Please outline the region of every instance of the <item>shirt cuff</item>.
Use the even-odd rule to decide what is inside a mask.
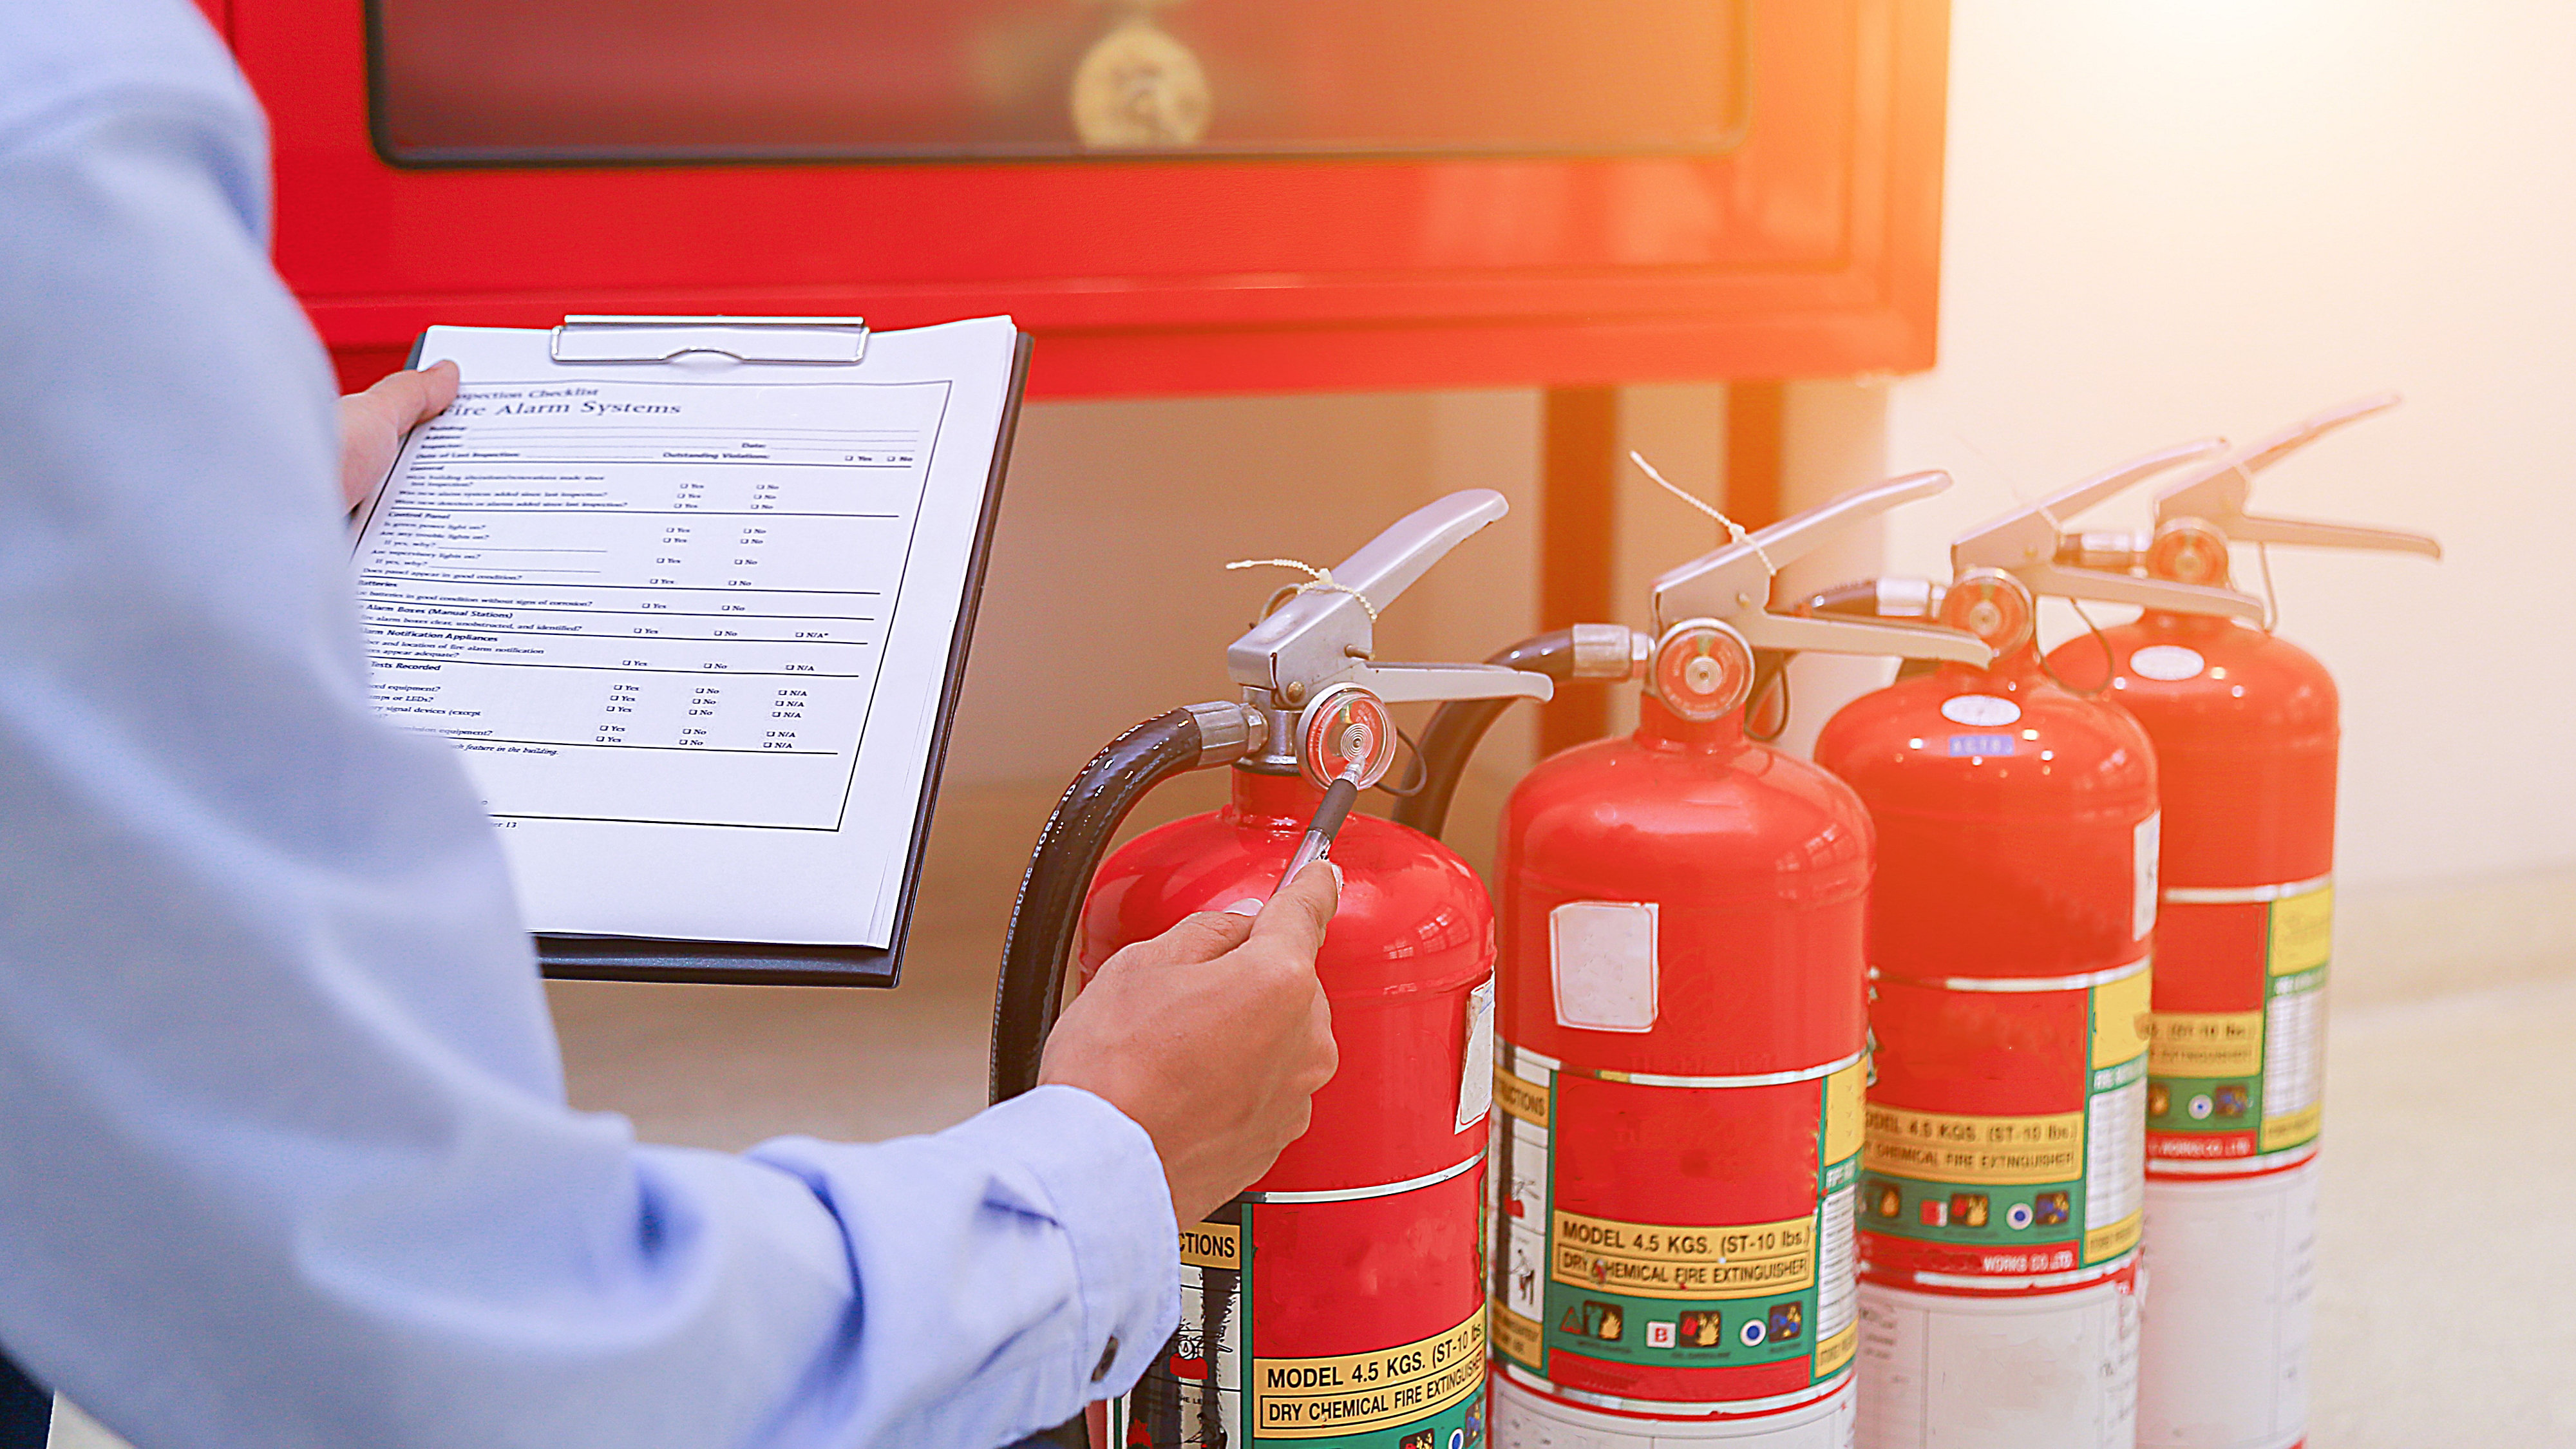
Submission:
[[[1147,1132],[1118,1109],[1092,1092],[1066,1085],[1044,1085],[992,1108],[943,1134],[985,1139],[1037,1177],[1071,1246],[1082,1331],[1091,1357],[1081,1367],[1092,1400],[1122,1394],[1131,1389],[1177,1328],[1179,1309],[1178,1232],[1164,1170]]]

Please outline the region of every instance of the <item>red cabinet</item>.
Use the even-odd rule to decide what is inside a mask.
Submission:
[[[676,163],[686,149],[554,148],[540,116],[528,147],[441,148],[440,137],[484,136],[420,101],[412,26],[439,15],[435,0],[211,0],[271,118],[277,169],[277,260],[354,383],[388,367],[428,322],[542,326],[569,312],[859,313],[889,327],[1005,310],[1040,337],[1031,389],[1052,397],[1834,375],[1932,362],[1947,18],[1946,0],[1743,0],[1733,68],[1607,142],[1563,104],[1514,108],[1487,83],[1478,93],[1500,127],[1486,146],[1437,133],[1440,113],[1419,105],[1228,105],[1227,76],[1215,77],[1217,115],[1270,119],[1210,125],[1194,150],[1099,154],[1047,139],[1051,98],[971,160],[933,144],[904,159],[859,159],[786,139]],[[631,99],[643,80],[599,88],[579,51],[548,56],[519,38],[517,83],[542,89],[552,73]],[[1563,25],[1618,25],[1629,6],[1566,7]],[[1306,56],[1283,72],[1312,89],[1334,71]],[[1046,0],[1100,28],[1119,8]],[[1187,40],[1186,6],[1152,13]],[[1725,137],[1704,124],[1710,109],[1733,107]],[[937,132],[936,105],[904,122]],[[1388,33],[1345,43],[1423,45]],[[1351,137],[1394,128],[1374,152]]]

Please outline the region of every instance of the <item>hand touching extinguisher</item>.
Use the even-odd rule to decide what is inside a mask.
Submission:
[[[2318,660],[2268,630],[2234,620],[2150,610],[2133,622],[2063,644],[2051,657],[2061,674],[2100,676],[2155,741],[2163,819],[2147,1113],[2147,1265],[2156,1279],[2141,1345],[2140,1445],[2161,1449],[2279,1449],[2304,1438],[2322,1076],[2339,720],[2337,688]],[[2095,566],[2133,568],[2154,579],[2226,584],[2231,542],[2377,550],[2440,557],[2438,543],[2418,533],[2252,515],[2245,510],[2254,476],[2341,427],[2396,405],[2384,394],[2315,415],[2234,455],[2205,462],[2159,494],[2152,535],[2085,534],[2074,546]]]
[[[1485,1327],[1478,1221],[1491,1071],[1492,910],[1480,881],[1453,853],[1409,828],[1354,814],[1331,847],[1344,879],[1340,907],[1315,966],[1331,1005],[1340,1069],[1312,1101],[1312,1125],[1248,1191],[1201,1222],[1181,1224],[1182,1324],[1159,1364],[1097,1424],[1115,1449],[1334,1444],[1464,1443],[1483,1432]],[[1139,725],[1094,758],[1050,818],[1024,882],[1006,949],[993,1043],[996,1099],[1028,1090],[1076,948],[1085,981],[1122,946],[1156,936],[1187,916],[1272,892],[1334,782],[1366,789],[1386,774],[1398,747],[1388,702],[1550,696],[1545,675],[1477,664],[1387,663],[1374,659],[1374,618],[1457,543],[1505,514],[1506,500],[1490,490],[1464,490],[1414,512],[1285,602],[1229,647],[1225,661],[1241,701],[1196,704]],[[1141,835],[1101,865],[1105,846],[1136,801],[1164,778],[1215,765],[1234,766],[1230,805]]]
[[[2061,521],[2148,477],[2223,448],[2213,440],[2126,463],[1960,537],[1952,549],[1955,578],[1946,588],[1861,585],[1820,596],[1811,607],[1871,614],[1925,610],[1993,647],[1991,667],[1946,666],[1853,701],[1819,735],[1815,758],[1860,793],[1878,830],[1879,868],[1869,912],[1874,1077],[1860,1177],[1863,1343],[1860,1443],[1870,1449],[1973,1442],[1985,1449],[2129,1449],[2135,1417],[2135,1252],[2141,1229],[2147,1021],[2159,827],[2153,746],[2119,706],[2052,678],[2034,642],[2035,595],[2132,603],[2183,613],[2260,617],[2259,601],[2228,591],[2061,563]]]
[[[1817,768],[1746,737],[1745,711],[1761,656],[1806,649],[1986,663],[1987,647],[1946,628],[1774,615],[1766,610],[1776,568],[1870,517],[1949,485],[1931,472],[1880,484],[1744,537],[1656,579],[1650,601],[1655,634],[1592,624],[1522,642],[1495,658],[1567,678],[1644,679],[1636,734],[1582,745],[1539,763],[1511,794],[1498,866],[1501,909],[1493,1263],[1496,1449],[1722,1443],[1748,1449],[1844,1449],[1850,1440],[1855,1342],[1852,1222],[1863,1091],[1863,907],[1871,869],[1870,825],[1852,793]],[[1501,706],[1477,702],[1443,706],[1423,739],[1429,778],[1398,816],[1437,831],[1456,775]]]

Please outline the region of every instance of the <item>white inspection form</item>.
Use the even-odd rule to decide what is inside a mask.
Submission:
[[[545,331],[439,328],[428,333],[421,362],[456,359],[464,376],[456,406],[415,432],[359,535],[356,569],[378,704],[396,723],[450,739],[502,831],[530,926],[537,932],[874,947],[890,945],[1000,429],[1007,410],[1016,332],[1007,318],[872,335],[859,365],[762,364],[692,357],[673,363],[555,365]]]

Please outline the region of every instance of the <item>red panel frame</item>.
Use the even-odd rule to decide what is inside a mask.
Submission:
[[[891,327],[1006,310],[1039,336],[1031,392],[1055,397],[1773,377],[1919,369],[1933,362],[1948,0],[1755,0],[1752,113],[1746,142],[1715,159],[1304,161],[1089,160],[1055,163],[406,170],[382,162],[368,139],[364,21],[352,0],[210,0],[272,118],[278,189],[277,261],[354,383],[389,367],[425,324],[549,325],[567,311],[860,313]]]

